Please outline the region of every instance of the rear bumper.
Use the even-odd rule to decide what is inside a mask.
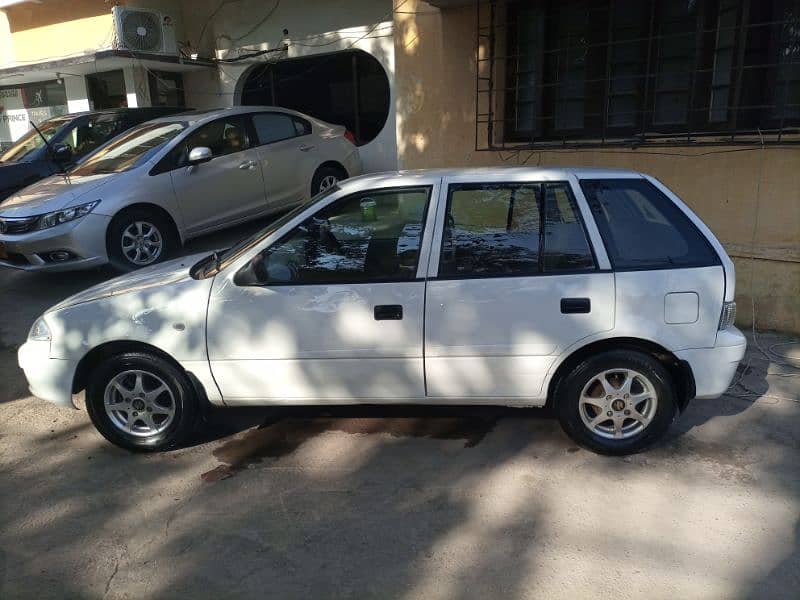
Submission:
[[[75,408],[72,398],[72,383],[77,364],[75,361],[50,358],[50,342],[38,341],[28,341],[18,349],[18,361],[25,374],[31,392],[34,396],[60,406]]]
[[[691,367],[695,382],[697,399],[709,399],[721,396],[728,388],[745,353],[746,347],[746,337],[737,329],[732,327],[725,330],[718,332],[715,346],[710,348],[682,350],[675,353],[678,358],[687,362]]]

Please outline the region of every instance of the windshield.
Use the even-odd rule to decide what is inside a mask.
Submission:
[[[144,124],[132,129],[100,149],[81,164],[72,170],[71,175],[80,176],[122,172],[146,162],[168,142],[188,126],[186,122],[179,122],[160,122]]]
[[[30,130],[4,153],[0,157],[0,162],[22,161],[36,150],[44,145],[44,140],[32,126]],[[37,125],[46,139],[50,141],[64,124],[69,122],[73,117],[67,118],[50,119]]]
[[[333,193],[340,191],[339,186],[335,185],[322,191],[315,196],[307,203],[302,204],[291,210],[251,236],[244,239],[228,249],[218,254],[219,271],[226,267],[232,262],[258,244],[265,238],[288,222],[292,220],[296,215],[324,199]],[[202,263],[208,260],[208,256],[194,266],[199,269]],[[203,271],[207,271],[209,267],[213,267],[215,265],[208,265],[203,268]]]

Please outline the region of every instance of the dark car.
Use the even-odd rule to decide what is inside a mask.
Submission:
[[[69,168],[84,157],[107,141],[134,126],[148,120],[181,112],[186,112],[187,108],[169,107],[150,107],[146,108],[122,108],[69,114],[52,118],[36,124],[42,135],[33,128],[0,155],[0,203],[18,190],[48,176]],[[42,136],[48,140],[46,145]]]

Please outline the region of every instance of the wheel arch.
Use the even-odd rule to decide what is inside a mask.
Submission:
[[[695,396],[695,382],[693,373],[690,366],[687,362],[680,359],[672,352],[654,341],[635,337],[616,337],[594,341],[571,351],[558,365],[549,380],[547,392],[547,404],[552,405],[556,398],[559,386],[569,372],[580,362],[589,356],[602,352],[623,349],[638,351],[651,356],[658,360],[668,371],[675,386],[679,411],[683,412],[691,399]]]
[[[187,371],[180,363],[169,354],[157,347],[142,341],[134,340],[116,340],[103,343],[93,348],[80,359],[73,374],[72,393],[76,394],[86,389],[90,373],[103,361],[114,356],[130,352],[140,352],[152,354],[168,362],[186,375],[191,382],[198,399],[202,405],[207,405],[208,401],[205,389],[201,382],[192,373]]]
[[[327,167],[334,168],[340,171],[345,175],[345,179],[349,177],[349,173],[342,163],[335,160],[327,160],[318,165],[314,172],[314,175],[322,169]]]

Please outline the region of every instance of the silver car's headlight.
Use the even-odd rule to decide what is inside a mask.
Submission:
[[[90,213],[100,202],[100,200],[96,200],[85,204],[41,215],[38,220],[35,229],[40,230],[50,228],[82,217]]]
[[[43,317],[39,317],[34,323],[29,333],[28,339],[34,341],[51,341],[51,333],[49,328]]]

